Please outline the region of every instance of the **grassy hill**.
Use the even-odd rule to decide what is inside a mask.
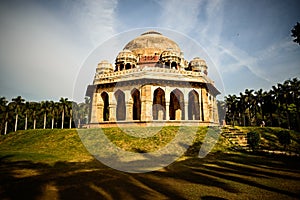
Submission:
[[[82,143],[76,129],[57,129],[49,130],[38,129],[34,130],[19,131],[5,135],[0,137],[0,156],[9,156],[14,160],[31,160],[35,162],[43,161],[44,162],[50,163],[58,161],[87,161],[93,159]],[[133,128],[122,129],[118,128],[110,128],[102,129],[109,139],[118,146],[127,151],[140,152],[152,152],[164,146],[172,140],[178,131],[178,127],[158,127],[138,128]],[[267,127],[263,128],[257,127],[236,127],[243,132],[255,131],[261,134],[261,148],[271,150],[284,150],[282,145],[278,141],[277,136],[281,128],[271,128]],[[193,144],[186,153],[187,156],[195,156],[197,155],[207,131],[207,127],[184,127],[181,131],[188,133],[192,132],[196,132],[196,137]],[[231,150],[232,146],[225,138],[219,136],[218,141],[212,150],[212,152],[227,152]],[[294,152],[299,154],[300,150],[300,134],[290,130],[292,141],[288,147],[288,151]],[[84,134],[89,134],[93,132],[97,132],[97,129],[89,129],[80,131]],[[135,137],[134,135],[140,133],[148,134],[151,136],[146,138]]]
[[[186,154],[188,156],[160,170],[141,174],[131,174],[112,169],[95,160],[84,147],[75,129],[37,130],[20,131],[0,137],[0,199],[132,199],[295,199],[299,197],[300,169],[298,157],[291,157],[275,155],[266,155],[234,152],[226,139],[221,136],[209,155],[202,159],[195,158],[198,152],[207,131],[207,127],[185,127],[182,131],[187,133],[197,131],[197,135],[192,146],[188,150]],[[109,139],[122,148],[128,151],[139,152],[151,152],[164,146],[175,137],[178,127],[155,127],[151,128],[131,128],[123,131],[117,128],[108,128],[103,130]],[[244,132],[255,130],[261,134],[264,147],[283,148],[277,143],[276,135],[281,129],[275,128],[249,128],[237,127]],[[292,141],[290,149],[299,150],[299,134],[291,131]],[[97,128],[96,129],[82,130],[81,134],[86,135],[96,132]],[[139,133],[151,135],[147,138],[139,138],[132,136]]]

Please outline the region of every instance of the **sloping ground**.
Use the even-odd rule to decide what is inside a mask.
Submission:
[[[28,130],[10,134],[0,137],[0,199],[297,199],[300,195],[300,161],[298,157],[289,157],[281,155],[258,155],[233,152],[226,148],[227,143],[226,138],[220,137],[211,154],[202,159],[186,157],[158,171],[140,174],[132,174],[119,171],[110,168],[93,159],[83,146],[75,130]],[[165,127],[146,141],[125,135],[122,131],[110,128],[105,131],[108,137],[124,149],[131,151],[152,151],[159,147],[164,145],[173,138],[177,127]],[[197,155],[206,132],[206,128],[200,128],[194,144],[188,151],[187,155]],[[299,142],[297,133],[293,132],[293,137]],[[267,136],[274,133],[273,132],[265,130]],[[153,129],[146,129],[150,132],[158,131]],[[142,129],[131,130],[139,133]]]
[[[38,162],[40,161],[48,163],[54,163],[58,161],[84,161],[93,159],[91,155],[86,150],[81,142],[75,129],[62,129],[64,130],[56,129],[53,130],[47,129],[44,130],[38,129],[36,130],[18,131],[15,133],[10,133],[4,136],[0,136],[0,156],[12,156],[12,160],[30,160],[34,162]]]
[[[283,128],[275,127],[243,127],[239,126],[241,127],[229,127],[222,129],[223,133],[222,135],[232,144],[236,144],[235,146],[240,148],[241,149],[247,149],[247,141],[246,137],[248,132],[253,131],[259,133],[261,137],[259,148],[260,150],[273,151],[284,152],[294,154],[300,154],[300,133],[298,133],[294,131],[289,131],[291,136],[291,144],[287,146],[286,150],[283,145],[281,145],[278,138],[279,132],[283,130],[288,130]]]

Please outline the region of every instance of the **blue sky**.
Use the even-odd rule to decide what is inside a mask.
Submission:
[[[158,1],[124,0],[117,1],[105,0],[73,1],[69,0],[55,1],[30,0],[24,1],[0,1],[0,96],[4,96],[10,99],[19,95],[28,100],[38,101],[48,99],[57,100],[61,97],[67,97],[79,101],[84,98],[84,88],[92,81],[97,62],[104,59],[114,62],[114,58],[127,42],[148,29],[158,30],[178,43],[188,59],[196,55],[210,60],[208,68],[210,76],[215,77],[219,76],[221,80],[216,80],[217,88],[224,88],[223,95],[236,94],[243,91],[247,88],[256,90],[261,88],[267,90],[272,86],[289,78],[300,77],[300,46],[293,42],[290,33],[291,28],[300,20],[300,1],[288,0],[284,1],[280,0],[226,0],[222,1],[210,0],[189,1],[175,0]],[[81,96],[73,97],[74,87]],[[79,84],[78,79],[85,79]]]

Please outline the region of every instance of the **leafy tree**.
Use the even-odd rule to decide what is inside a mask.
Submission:
[[[259,147],[260,141],[260,134],[256,132],[248,132],[247,135],[247,142],[250,148],[254,151]]]
[[[292,40],[300,45],[300,24],[298,21],[297,23],[293,28],[291,31],[292,34],[290,35],[295,38]]]

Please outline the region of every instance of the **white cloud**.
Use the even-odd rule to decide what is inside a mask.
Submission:
[[[117,6],[117,0],[89,0],[87,1],[77,1],[74,4],[73,1],[66,1],[65,4],[71,3],[72,6],[70,15],[76,22],[78,24],[79,30],[82,34],[86,34],[90,40],[90,41],[95,48],[97,46],[115,34],[115,25],[117,24],[117,20],[115,11]]]
[[[199,7],[202,3],[202,1],[190,1],[192,0],[187,1],[177,0],[168,0],[166,1],[159,1],[160,6],[163,10],[160,16],[160,22],[159,26],[169,28],[186,34],[187,33],[194,29],[197,23],[197,19],[199,12]]]
[[[114,28],[114,8],[116,2],[106,1],[97,2],[95,1],[84,2],[73,3],[70,11],[67,7],[63,7],[61,12],[71,12],[67,14],[60,12],[56,10],[52,10],[40,4],[29,2],[23,5],[16,5],[0,6],[0,24],[2,28],[0,30],[0,54],[1,76],[1,95],[7,96],[10,100],[11,96],[22,95],[28,100],[51,99],[58,100],[61,96],[72,97],[73,84],[81,65],[92,49],[99,43],[104,41],[113,34]],[[85,9],[80,13],[80,8]],[[64,15],[67,18],[59,18]]]

